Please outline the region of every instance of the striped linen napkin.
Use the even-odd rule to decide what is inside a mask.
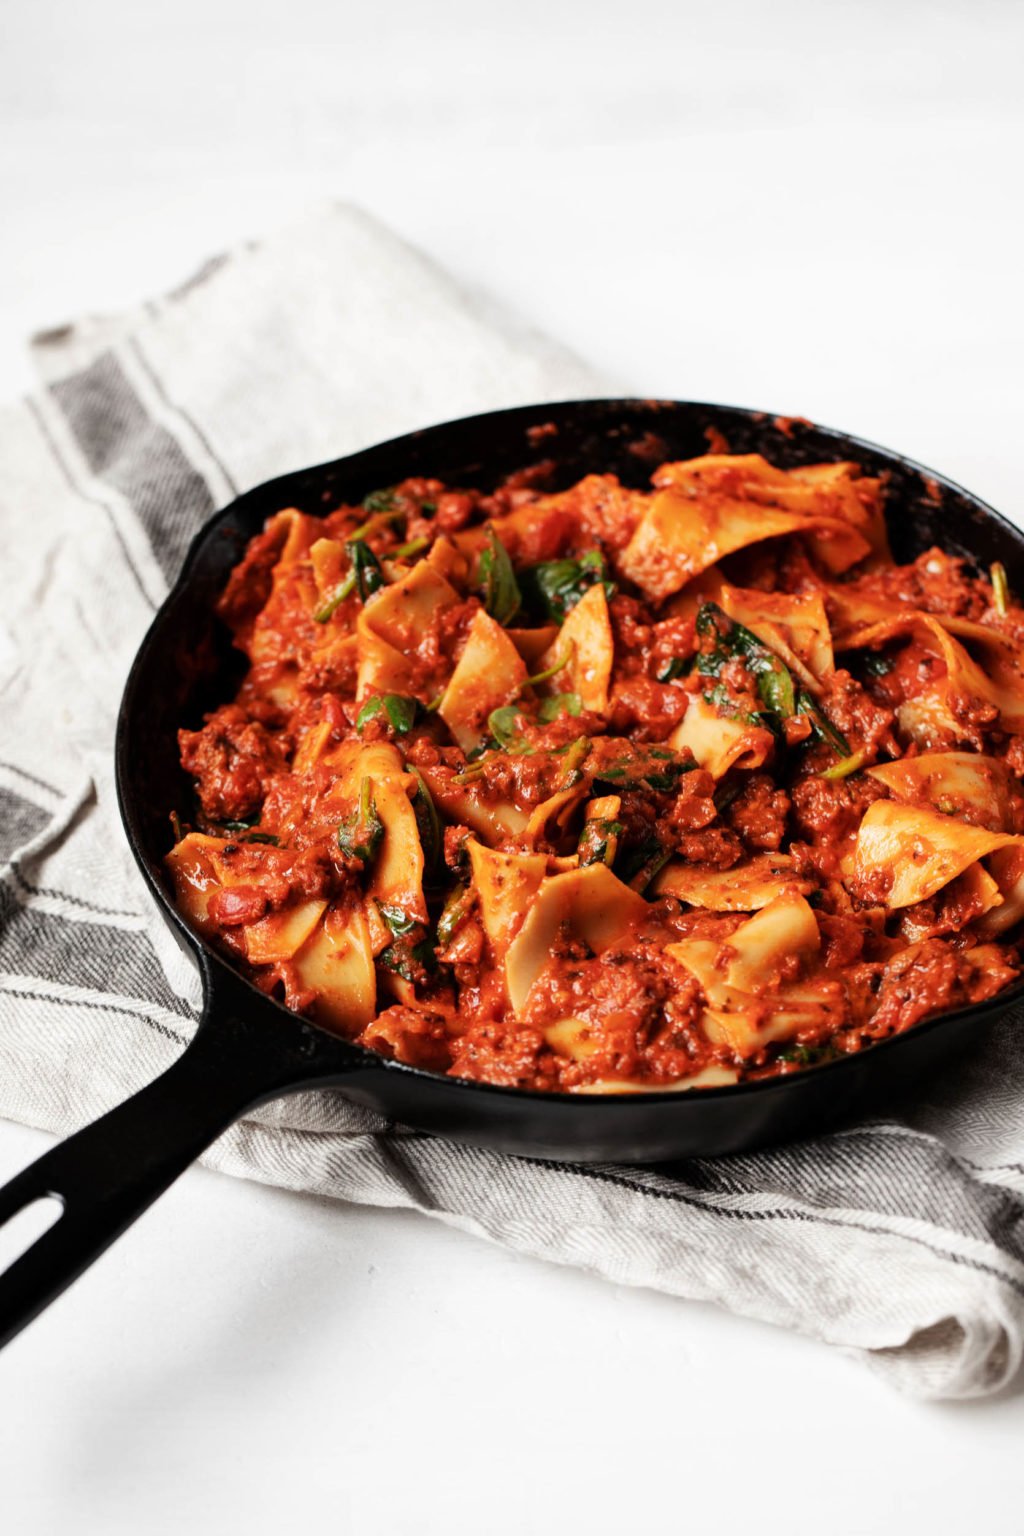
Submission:
[[[440,419],[522,402],[607,393],[606,381],[542,337],[513,325],[355,209],[336,205],[283,235],[211,261],[180,291],[112,321],[86,321],[36,338],[39,391],[0,412],[0,508],[5,574],[0,643],[0,1114],[63,1134],[95,1117],[171,1064],[195,1025],[198,982],[145,893],[120,830],[112,778],[113,728],[122,685],[138,642],[174,576],[191,535],[216,508],[259,481]],[[859,1355],[901,1389],[925,1397],[984,1395],[1017,1374],[1024,1335],[1024,1034],[1021,1015],[1004,1019],[964,1068],[894,1115],[781,1150],[653,1169],[545,1165],[406,1133],[326,1090],[288,1098],[254,1113],[216,1142],[204,1161],[224,1172],[367,1204],[414,1208],[514,1249],[794,1328]]]

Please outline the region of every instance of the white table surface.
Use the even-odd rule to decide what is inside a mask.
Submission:
[[[1011,3],[691,4],[484,4],[176,3],[172,12],[119,0],[5,0],[0,26],[0,396],[29,384],[24,334],[91,309],[115,308],[179,281],[210,251],[336,195],[358,199],[446,264],[564,339],[638,393],[729,400],[807,415],[897,445],[968,484],[1013,516],[1024,513],[1020,173],[1022,8]],[[0,1360],[0,1527],[6,1536],[325,1529],[371,1535],[678,1530],[732,1533],[1019,1532],[1024,1394],[979,1404],[926,1406],[899,1399],[857,1364],[762,1326],[518,1258],[412,1215],[346,1208],[193,1171]],[[0,1180],[48,1144],[41,1133],[0,1123]]]

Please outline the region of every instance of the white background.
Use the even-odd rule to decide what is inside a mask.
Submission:
[[[892,444],[960,479],[1013,516],[1024,513],[1022,118],[1024,7],[1006,3],[590,3],[258,3],[4,0],[0,12],[0,395],[29,385],[23,336],[86,311],[117,308],[180,281],[211,250],[284,222],[326,196],[358,199],[451,268],[560,337],[636,393],[724,400],[810,416]],[[901,1531],[1020,1533],[1024,1395],[973,1405],[920,1406],[897,1398],[858,1365],[750,1323],[510,1256],[415,1216],[343,1208],[193,1171],[62,1301],[0,1357],[0,1520],[5,1535],[325,1530],[360,1534],[704,1531],[853,1536]],[[0,1124],[0,1179],[47,1144],[37,1133]]]

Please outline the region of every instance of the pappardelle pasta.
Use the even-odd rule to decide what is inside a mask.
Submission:
[[[713,454],[660,466],[645,491],[598,472],[553,495],[522,474],[490,494],[415,478],[320,517],[282,509],[251,542],[218,604],[248,667],[238,694],[180,737],[182,765],[195,781],[195,812],[166,858],[181,912],[287,1006],[375,1051],[433,1071],[519,1088],[587,1093],[704,1088],[788,1073],[859,1050],[939,1012],[992,997],[1019,975],[1015,936],[1024,912],[1024,612],[1013,602],[1001,567],[983,576],[937,548],[900,567],[888,551],[882,482],[843,462],[782,470],[758,455]]]

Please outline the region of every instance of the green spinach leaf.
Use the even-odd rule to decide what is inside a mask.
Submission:
[[[604,588],[606,597],[611,598],[615,591],[614,583],[607,579],[603,556],[597,551],[588,551],[578,559],[563,559],[540,563],[520,573],[519,582],[524,603],[533,611],[561,623],[590,587],[600,582]]]

